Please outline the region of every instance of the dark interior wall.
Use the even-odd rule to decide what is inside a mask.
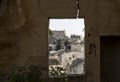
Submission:
[[[3,14],[5,10],[6,6],[6,4],[7,0],[0,0],[0,18]]]
[[[0,5],[1,3],[1,1],[3,0],[0,0]]]
[[[2,2],[0,6],[0,72],[3,72],[10,71],[16,66],[25,66],[36,65],[40,64],[42,66],[40,67],[46,68],[46,70],[43,75],[46,77],[48,76],[47,73],[48,64],[47,53],[48,49],[46,48],[48,47],[47,43],[47,39],[48,33],[47,35],[48,25],[48,17],[45,17],[40,10],[40,6],[38,2],[38,0],[1,0]]]
[[[120,0],[79,0],[79,6],[80,10],[79,17],[85,17],[85,54],[86,65],[85,65],[87,76],[87,81],[90,82],[101,82],[101,79],[100,74],[104,80],[104,82],[120,82],[118,79],[120,76],[119,71],[120,69],[119,64],[119,51],[120,51],[119,47],[119,43],[120,41],[117,36],[120,36]],[[111,36],[109,35],[115,36],[117,37],[102,37],[101,40],[101,46],[100,43],[100,36]],[[93,47],[90,47],[91,43]]]
[[[0,0],[1,1],[0,8],[0,72],[5,72],[10,71],[16,66],[23,66],[40,65],[41,67],[41,68],[45,69],[42,74],[42,75],[44,78],[48,77],[48,21],[49,17],[55,18],[56,17],[66,17],[71,18],[76,17],[77,10],[77,6],[76,5],[75,0],[57,0],[59,1],[54,0],[50,1],[51,0]],[[55,2],[57,3],[52,3]]]
[[[120,57],[120,37],[116,36],[114,37],[101,37],[101,78],[102,82],[120,82],[120,78],[119,80],[120,76],[120,61],[119,63]]]

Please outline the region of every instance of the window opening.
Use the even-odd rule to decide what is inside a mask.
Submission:
[[[48,36],[48,41],[49,55],[48,53],[49,59],[48,58],[49,68],[49,76],[64,75],[73,75],[84,74],[84,66],[85,62],[84,53],[85,46],[83,45],[85,45],[84,34],[84,27],[85,29],[84,23],[84,19],[80,19],[76,18],[78,19],[49,19],[49,23]]]

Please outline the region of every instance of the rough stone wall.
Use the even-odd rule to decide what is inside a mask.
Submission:
[[[0,0],[0,70],[5,71],[9,70],[16,65],[19,66],[24,66],[35,65],[39,64],[47,69],[48,69],[48,41],[47,36],[48,25],[48,19],[49,17],[56,18],[75,18],[77,14],[77,8],[76,1],[74,0],[58,0],[60,1],[52,0],[53,1],[47,0]],[[118,0],[79,0],[79,7],[78,7],[80,10],[79,17],[84,17],[85,19],[85,27],[86,25],[85,32],[85,49],[85,59],[86,63],[85,68],[85,77],[81,79],[80,77],[74,78],[68,78],[68,82],[76,82],[80,81],[82,82],[86,82],[86,78],[88,82],[100,82],[100,37],[103,36],[108,36],[110,35],[115,36],[119,36],[120,34],[120,22],[119,24],[120,18],[119,14],[120,12],[120,1]],[[46,70],[45,76],[49,76]]]
[[[44,16],[44,15],[40,9],[40,4],[39,6],[38,0],[34,1],[35,0],[7,0],[5,10],[3,14],[0,18],[0,56],[0,65],[1,71],[9,69],[15,66],[20,66],[35,65],[39,64],[47,68],[48,65],[47,60],[47,55],[48,51],[47,46],[47,39],[48,21],[48,17]]]
[[[79,17],[85,17],[85,35],[85,50],[86,68],[87,82],[101,82],[101,74],[100,60],[101,62],[100,55],[100,40],[101,36],[120,36],[120,18],[119,14],[120,12],[120,1],[118,0],[79,0],[79,6],[80,10]],[[109,59],[109,56],[108,57]]]
[[[77,11],[76,1],[72,0],[59,0],[57,3],[56,0],[49,1],[45,0],[0,0],[0,72],[9,71],[16,66],[23,66],[38,65],[38,63],[42,67],[46,69],[43,74],[45,76],[43,77],[48,77],[48,34],[49,17],[56,18],[54,17],[62,18],[66,17],[67,18],[71,18],[76,17]]]

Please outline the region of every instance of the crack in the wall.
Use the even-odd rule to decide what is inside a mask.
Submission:
[[[76,18],[79,18],[79,0],[76,0],[77,10],[77,14]]]
[[[39,8],[41,14],[45,17],[46,17],[45,13],[41,7],[41,0],[38,0]]]

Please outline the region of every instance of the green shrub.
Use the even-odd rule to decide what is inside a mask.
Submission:
[[[17,67],[13,69],[13,70],[8,73],[3,73],[5,74],[1,73],[0,76],[0,82],[41,82],[42,78],[41,79],[42,73],[41,72],[43,69],[39,66],[31,66],[27,68],[23,67]]]

